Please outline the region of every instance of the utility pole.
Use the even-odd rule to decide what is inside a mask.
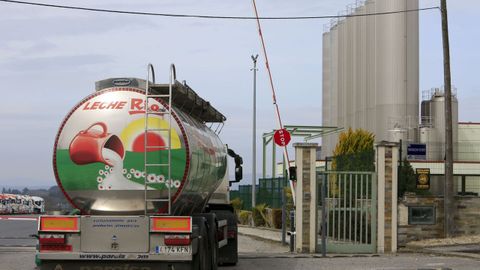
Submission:
[[[256,81],[257,65],[258,53],[256,56],[252,55],[251,58],[253,62],[253,68],[250,70],[253,70],[253,110],[252,131],[252,190],[252,207],[256,207]]]
[[[454,216],[455,212],[454,205],[453,165],[453,146],[452,123],[452,115],[451,102],[452,98],[451,93],[451,79],[450,62],[449,39],[448,26],[447,7],[446,0],[441,0],[442,35],[443,43],[444,65],[444,78],[445,112],[445,172],[444,195],[444,234],[445,238],[452,237],[454,230]]]

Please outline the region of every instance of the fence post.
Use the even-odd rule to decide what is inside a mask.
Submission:
[[[326,257],[326,240],[327,234],[326,236],[327,226],[327,217],[326,196],[326,192],[328,180],[328,176],[327,174],[323,174],[321,178],[321,190],[321,204],[322,202],[321,209],[322,214],[321,221],[321,244],[322,250],[321,250],[323,258],[324,257]]]
[[[390,252],[395,253],[397,249],[397,208],[398,176],[398,153],[399,147],[398,143],[382,141],[376,145],[376,158],[377,184],[377,252],[380,253]]]
[[[284,189],[282,188],[282,225],[281,230],[282,228],[282,245],[286,245],[286,202]]]
[[[295,210],[296,222],[296,251],[300,253],[313,253],[316,251],[318,238],[317,235],[317,192],[316,169],[316,149],[318,145],[317,143],[295,143],[295,162],[297,169],[297,179],[295,191],[296,199],[296,206]]]
[[[291,210],[293,211],[290,211],[290,252],[294,252],[295,246],[295,233],[296,229],[295,222],[295,210]]]

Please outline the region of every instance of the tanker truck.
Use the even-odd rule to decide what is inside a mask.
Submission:
[[[43,215],[39,217],[36,262],[40,270],[108,270],[191,269],[216,269],[218,265],[234,265],[238,262],[237,241],[237,220],[229,200],[229,187],[231,183],[240,181],[242,177],[242,158],[220,141],[218,134],[226,118],[185,83],[176,80],[175,67],[171,66],[170,83],[156,84],[153,67],[149,65],[147,80],[132,78],[111,78],[96,82],[96,91],[79,102],[67,115],[61,124],[55,140],[53,158],[53,169],[58,185],[77,213],[69,215]],[[235,180],[230,181],[228,177],[227,159],[235,161]]]

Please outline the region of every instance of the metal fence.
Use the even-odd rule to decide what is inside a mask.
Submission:
[[[259,178],[259,185],[256,186],[256,200],[257,204],[265,204],[272,208],[282,208],[282,193],[284,192],[284,188],[289,186],[288,180],[282,176],[277,178]],[[251,200],[252,202],[252,190],[251,185],[240,185],[238,190],[230,190],[230,199],[232,200],[238,197],[243,203],[242,209],[248,210],[252,210]]]
[[[318,250],[322,250],[320,237],[323,232],[326,239],[326,249],[328,252],[351,253],[371,253],[376,251],[376,219],[377,203],[376,174],[373,172],[322,172],[317,175],[318,193],[324,195],[318,197],[319,223],[317,227],[319,230]]]

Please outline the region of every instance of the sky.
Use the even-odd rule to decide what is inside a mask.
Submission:
[[[209,101],[228,118],[221,134],[221,139],[244,158],[245,184],[250,182],[252,163],[252,55],[262,53],[255,20],[211,20],[172,18],[96,13],[29,6],[0,2],[0,87],[2,95],[0,110],[0,169],[0,186],[39,187],[55,185],[52,163],[53,143],[61,121],[73,106],[94,91],[94,81],[112,77],[134,77],[145,78],[147,63],[153,63],[156,69],[157,82],[167,82],[170,62],[176,64],[178,80],[185,80],[196,92]],[[283,122],[290,125],[321,125],[322,45],[323,25],[329,21],[322,19],[303,21],[263,21],[262,25]],[[476,64],[480,63],[478,16],[480,1],[468,0],[449,1],[450,40],[452,63],[452,80],[458,91],[460,121],[480,122],[480,95]],[[170,0],[104,1],[82,0],[42,0],[43,3],[80,6],[96,8],[165,13],[235,16],[253,16],[252,1],[226,0]],[[443,85],[442,51],[440,17],[438,9],[420,13],[420,91]],[[260,16],[306,16],[333,15],[344,9],[353,0],[329,0],[277,1],[256,0]],[[261,133],[272,131],[276,126],[271,94],[262,54],[259,59],[257,89],[257,173],[261,174]],[[437,0],[420,0],[420,7],[439,6]],[[290,144],[289,151],[293,158],[293,151]]]

